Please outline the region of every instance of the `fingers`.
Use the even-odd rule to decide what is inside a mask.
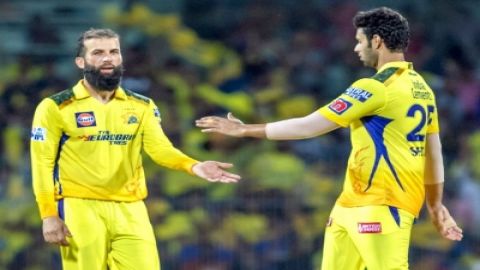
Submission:
[[[234,116],[233,113],[229,112],[227,115],[227,119],[234,122],[241,124],[245,124],[242,121]]]
[[[222,177],[223,181],[221,180],[219,181],[223,182],[239,182],[237,181],[241,179],[241,176],[239,175],[227,172],[223,172],[222,175]]]
[[[218,167],[226,169],[231,168],[234,166],[232,163],[227,163],[215,161],[215,162]]]
[[[219,132],[219,130],[215,128],[210,128],[206,129],[201,129],[201,132],[206,133],[212,133]]]
[[[240,176],[233,174],[227,173],[219,177],[215,178],[207,178],[208,181],[211,182],[231,183],[235,183],[239,181],[237,180],[240,180]]]
[[[68,246],[69,244],[66,237],[72,237],[72,234],[62,220],[58,217],[50,217],[43,220],[43,232],[44,240],[48,243],[60,245],[64,246]]]
[[[63,230],[66,237],[72,237],[72,235],[68,228],[66,227],[68,226],[63,226]]]
[[[453,227],[447,228],[444,234],[444,237],[450,240],[456,241],[460,241],[463,237],[463,233],[462,229],[457,226],[455,226]]]
[[[455,221],[450,214],[447,208],[446,207],[442,207],[442,211],[439,211],[438,216],[438,220],[440,231],[443,237],[449,240],[458,241],[460,241],[463,237],[463,232],[461,228],[457,226],[457,225]]]
[[[215,161],[205,161],[198,163],[192,167],[193,173],[202,178],[208,181],[213,182],[217,182],[228,183],[237,182],[241,178],[238,174],[234,174],[224,170],[233,167],[234,164]]]
[[[217,117],[204,117],[200,119],[195,121],[197,127],[203,128],[201,130],[201,132],[208,133],[212,133],[220,131],[218,129],[218,127],[219,125]]]
[[[216,169],[214,174],[210,173],[210,176],[205,178],[206,179],[211,182],[233,183],[239,182],[237,181],[241,179],[241,176],[236,174],[225,171],[219,168],[229,168],[233,167],[233,164],[227,163],[215,162],[215,163],[218,167],[220,167]]]
[[[208,127],[217,126],[222,119],[225,119],[223,118],[222,118],[214,116],[206,116],[208,117],[203,117],[195,121],[197,127]]]
[[[461,228],[457,226],[457,225],[454,219],[449,215],[443,223],[444,233],[443,232],[444,237],[450,240],[458,241],[462,239],[463,237],[463,232]]]
[[[70,232],[66,228],[67,232],[61,229],[60,230],[49,232],[44,233],[44,239],[47,243],[60,245],[63,246],[68,246],[69,244],[66,238],[66,237],[70,237],[72,236]]]
[[[237,181],[241,179],[241,176],[231,173],[225,171],[221,171],[220,175],[213,177],[206,178],[208,181],[213,182],[232,183],[234,183],[239,182]]]

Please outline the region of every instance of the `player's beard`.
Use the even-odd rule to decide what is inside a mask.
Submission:
[[[85,64],[85,68],[83,70],[84,77],[87,82],[97,90],[100,91],[112,91],[116,89],[120,84],[122,77],[124,69],[122,65],[116,66],[111,74],[102,74],[100,68],[96,68],[94,65]]]
[[[370,45],[369,47],[363,50],[363,62],[364,66],[370,67],[377,68],[378,62],[378,57],[379,59],[378,53],[374,51]]]

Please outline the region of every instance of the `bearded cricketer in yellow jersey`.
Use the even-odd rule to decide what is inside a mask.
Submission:
[[[147,195],[141,152],[143,150],[157,163],[168,168],[184,171],[212,182],[236,182],[240,176],[222,170],[233,165],[212,161],[200,162],[184,154],[173,146],[162,130],[160,112],[151,99],[122,88],[120,84],[123,70],[119,36],[110,29],[90,29],[82,34],[78,41],[76,65],[83,70],[84,78],[71,88],[44,99],[36,108],[31,135],[31,155],[33,175],[33,187],[43,223],[43,234],[46,242],[61,245],[62,268],[79,270],[134,269],[159,270],[160,266],[155,238],[143,200]]]
[[[396,11],[384,7],[357,13],[353,20],[356,31],[356,44],[354,50],[365,65],[378,70],[374,76],[356,81],[331,103],[304,117],[264,124],[244,124],[230,114],[227,119],[219,117],[204,117],[196,122],[203,132],[216,132],[239,137],[247,136],[277,140],[287,140],[308,138],[324,134],[340,127],[350,127],[352,149],[347,168],[343,191],[332,210],[325,234],[322,270],[365,270],[408,269],[408,255],[411,227],[423,204],[425,196],[428,211],[434,224],[441,235],[450,240],[461,240],[462,232],[442,203],[444,172],[439,134],[438,116],[434,93],[423,79],[404,58],[404,51],[407,47],[409,38],[409,28],[407,20]]]

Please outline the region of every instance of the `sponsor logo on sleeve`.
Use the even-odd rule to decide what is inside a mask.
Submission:
[[[373,233],[381,233],[382,231],[381,223],[379,222],[369,222],[367,223],[358,223],[358,232],[362,234]]]
[[[34,141],[45,141],[46,139],[46,135],[47,133],[45,128],[39,127],[33,127],[31,133],[31,140]]]
[[[359,88],[351,87],[344,92],[344,94],[357,100],[361,102],[364,102],[370,98],[373,94],[365,90]]]
[[[352,103],[341,98],[339,98],[333,102],[327,107],[337,114],[340,115],[342,114],[352,106]]]
[[[91,127],[96,126],[96,120],[93,112],[89,111],[91,112],[81,112],[75,113],[75,116],[78,129],[79,128],[87,127]]]

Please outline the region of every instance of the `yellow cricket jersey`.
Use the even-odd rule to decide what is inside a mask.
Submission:
[[[80,80],[74,87],[44,99],[37,107],[33,121],[31,137],[31,155],[34,193],[40,210],[41,218],[58,215],[55,201],[64,197],[71,197],[118,201],[136,201],[147,197],[147,192],[141,154],[142,148],[159,165],[192,173],[191,168],[197,161],[187,156],[174,147],[165,135],[160,125],[160,113],[152,100],[130,91],[119,88],[115,90],[114,98],[105,105],[90,95]]]
[[[329,104],[317,110],[324,116],[330,120],[344,127],[350,126],[352,149],[348,163],[343,191],[336,203],[348,207],[372,205],[385,205],[394,206],[408,211],[417,216],[423,204],[424,196],[425,146],[427,133],[438,133],[439,129],[436,104],[434,94],[421,76],[413,70],[411,62],[392,62],[383,65],[373,77],[361,79],[352,84],[345,92]]]

